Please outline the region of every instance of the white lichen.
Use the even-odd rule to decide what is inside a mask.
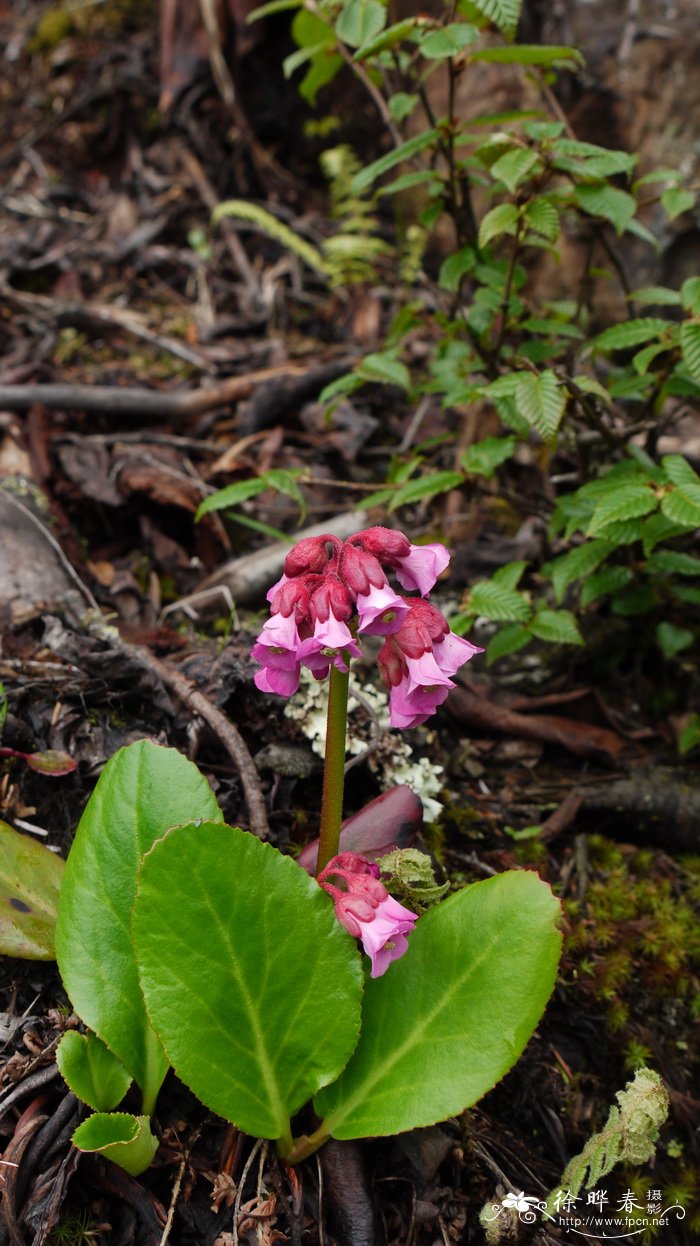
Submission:
[[[409,743],[391,727],[386,693],[368,682],[360,684],[353,677],[348,704],[348,729],[347,750],[351,757],[367,752],[367,764],[379,780],[383,789],[407,783],[422,801],[426,822],[434,821],[442,811],[442,805],[437,798],[442,788],[443,767],[435,764],[426,756],[417,757]],[[303,669],[298,695],[289,699],[285,707],[285,716],[298,722],[313,751],[320,756],[324,756],[325,746],[328,680],[317,681]]]

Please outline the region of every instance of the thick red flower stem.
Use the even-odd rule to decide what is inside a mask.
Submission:
[[[344,674],[331,664],[330,674],[324,773],[318,856],[316,873],[320,872],[338,852],[343,800],[349,672]]]

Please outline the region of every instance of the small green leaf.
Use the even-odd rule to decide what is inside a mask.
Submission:
[[[395,121],[400,122],[404,120],[411,115],[420,102],[420,97],[415,94],[411,94],[403,92],[398,92],[390,97],[387,103],[390,114]],[[410,24],[413,25],[412,18]],[[389,31],[385,32],[388,36]]]
[[[491,580],[478,582],[469,590],[466,601],[466,607],[471,614],[480,615],[493,621],[512,622],[524,622],[530,619],[531,611],[530,603],[524,594],[495,583]]]
[[[669,574],[694,577],[700,575],[700,559],[682,552],[673,550],[662,550],[656,552],[648,558],[647,570],[651,573]]]
[[[681,302],[681,296],[679,291],[668,287],[661,286],[642,287],[627,295],[628,300],[648,305],[656,304],[661,305],[678,306]]]
[[[56,1062],[63,1079],[76,1096],[97,1112],[109,1112],[119,1104],[127,1092],[132,1081],[131,1076],[118,1059],[94,1033],[83,1034],[71,1029],[63,1035],[56,1050]]]
[[[358,61],[377,56],[380,52],[395,47],[427,20],[421,16],[416,16],[394,23],[385,29],[373,39],[359,47],[354,56],[354,60]],[[420,97],[398,93],[388,99],[389,111],[396,121],[401,121],[413,110],[414,104],[409,107],[407,112],[402,110],[403,105],[391,103],[400,98],[404,100],[414,100],[417,104]]]
[[[478,14],[482,15],[505,34],[510,37],[514,37],[520,16],[522,5],[522,0],[465,0],[461,0],[458,9],[469,19],[473,19]]]
[[[594,536],[614,522],[635,518],[648,514],[657,508],[658,500],[653,490],[643,484],[630,484],[617,488],[615,493],[604,496],[597,502],[594,513],[588,528],[588,535]]]
[[[570,612],[565,610],[555,611],[544,609],[536,613],[529,626],[531,633],[539,639],[551,643],[561,643],[581,645],[584,643],[574,617]]]
[[[246,15],[245,20],[247,24],[251,24],[267,16],[275,14],[279,12],[300,8],[303,0],[268,0],[268,2],[257,7]]]
[[[690,720],[682,730],[678,739],[678,752],[682,756],[696,747],[700,744],[700,715],[696,714],[692,714]]]
[[[627,349],[650,341],[676,328],[673,321],[655,318],[639,318],[626,321],[605,330],[591,341],[591,348],[598,350],[610,350]]]
[[[482,49],[471,55],[471,60],[488,63],[534,65],[545,67],[570,68],[580,68],[584,63],[584,58],[577,49],[565,46],[516,44],[518,45],[500,46]]]
[[[499,158],[491,167],[491,173],[494,178],[504,183],[509,192],[513,193],[523,181],[527,179],[539,161],[537,153],[529,148],[518,148],[508,152]]]
[[[577,580],[587,577],[604,561],[614,548],[611,542],[600,539],[588,541],[569,551],[543,567],[541,571],[551,579],[557,603],[561,602],[569,585]]]
[[[463,473],[451,471],[444,471],[426,474],[401,486],[394,494],[388,509],[392,512],[401,506],[407,505],[432,498],[462,485],[464,481]]]
[[[355,943],[336,919],[331,899],[298,864],[248,833],[215,823],[174,827],[144,857],[134,915],[134,930],[141,984],[150,1017],[178,1074],[206,1105],[253,1136],[276,1139],[289,1137],[289,1117],[342,1070],[355,1045],[359,1029],[362,971]]]
[[[581,607],[585,608],[594,601],[603,596],[610,596],[626,588],[633,578],[633,573],[631,568],[615,565],[605,567],[585,581],[581,588],[580,601]]]
[[[441,265],[438,280],[439,287],[452,293],[456,293],[465,274],[472,272],[476,263],[476,254],[473,247],[467,246],[452,253]]]
[[[5,823],[0,821],[0,953],[10,956],[41,960],[55,959],[54,936],[57,904],[64,873],[64,861],[36,840],[19,833]]]
[[[700,382],[700,320],[682,322],[680,329],[680,337],[681,349],[684,362],[693,380]]]
[[[636,213],[637,205],[633,196],[607,184],[594,184],[590,185],[580,185],[575,188],[574,197],[582,209],[591,215],[600,217],[611,222],[619,236],[625,231]]]
[[[483,249],[494,239],[504,234],[514,234],[519,216],[518,208],[513,203],[504,203],[492,208],[483,218],[479,227],[478,246]]]
[[[547,442],[555,441],[566,406],[567,398],[566,390],[559,383],[553,371],[547,370],[537,375],[526,373],[520,374],[516,394],[516,401],[519,410],[530,426],[537,430]]]
[[[656,639],[665,658],[671,659],[681,652],[692,646],[695,638],[694,633],[688,630],[667,622],[662,622],[657,625],[656,632]]]
[[[695,316],[700,315],[700,277],[692,277],[686,279],[682,284],[680,290],[681,302],[684,310]]]
[[[503,627],[492,637],[487,646],[486,653],[488,667],[501,658],[509,655],[520,650],[532,641],[532,634],[528,628],[519,623],[512,623]]]
[[[524,218],[529,228],[551,242],[555,242],[559,234],[560,226],[559,213],[554,205],[544,199],[539,198],[530,201],[525,207]]]
[[[351,190],[355,194],[367,190],[375,180],[404,160],[408,160],[420,152],[433,145],[438,137],[438,130],[430,129],[420,133],[365,167],[353,178]]]
[[[692,495],[692,490],[700,487],[700,478],[685,457],[679,454],[662,456],[661,464],[669,480],[681,490],[690,490]]]
[[[135,1116],[125,1113],[95,1113],[82,1122],[74,1132],[72,1139],[73,1145],[79,1150],[86,1153],[99,1153],[114,1162],[132,1176],[138,1176],[149,1167],[158,1147],[158,1139],[152,1134],[149,1116]]]
[[[669,219],[672,220],[688,211],[692,210],[695,205],[695,195],[686,189],[672,187],[662,192],[661,201],[663,207]]]
[[[457,55],[476,42],[479,37],[479,31],[474,27],[465,23],[454,23],[443,27],[429,31],[423,35],[419,43],[421,54],[427,59],[446,59]]]
[[[420,917],[405,956],[393,965],[385,977],[367,982],[359,1044],[339,1079],[317,1095],[314,1105],[330,1135],[339,1139],[385,1136],[431,1124],[464,1111],[505,1075],[519,1057],[542,1014],[554,984],[561,944],[558,928],[559,905],[548,887],[531,871],[513,871],[464,888]]]
[[[57,958],[64,986],[79,1017],[112,1049],[150,1100],[154,1100],[168,1064],[147,1019],[140,989],[130,930],[130,921],[141,857],[168,827],[188,816],[212,820],[222,818],[212,790],[197,768],[176,750],[165,748],[143,739],[118,751],[105,766],[82,816],[68,859],[60,899],[56,933]]]
[[[487,438],[470,446],[462,457],[461,464],[467,474],[482,475],[488,478],[492,478],[497,468],[515,454],[516,440],[512,435],[508,437],[493,437]]]
[[[335,23],[336,35],[351,47],[360,48],[374,40],[385,29],[387,13],[386,8],[379,0],[346,0]]]
[[[491,583],[499,584],[509,590],[514,590],[520,581],[527,567],[527,562],[524,560],[516,560],[504,565],[494,572],[491,578]]]
[[[364,357],[356,372],[364,381],[377,382],[394,385],[405,390],[410,389],[411,383],[410,373],[406,365],[393,356],[387,353],[373,353]]]
[[[700,527],[700,488],[682,490],[677,488],[663,497],[661,504],[661,512],[673,523],[682,525],[686,529],[694,529]]]

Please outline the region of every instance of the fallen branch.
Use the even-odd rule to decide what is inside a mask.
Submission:
[[[229,377],[215,384],[188,391],[158,391],[132,387],[56,384],[0,385],[0,410],[27,411],[36,403],[54,409],[72,409],[138,419],[147,417],[182,421],[250,396],[258,387],[272,382],[277,385],[284,380],[287,403],[293,402],[299,393],[307,397],[318,392],[330,381],[352,367],[352,361],[345,360],[308,370],[299,365],[288,363],[254,371],[243,376]],[[281,391],[275,390],[277,399]]]

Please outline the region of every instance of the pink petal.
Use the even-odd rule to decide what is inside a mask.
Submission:
[[[300,666],[297,662],[292,670],[285,670],[277,667],[265,666],[255,673],[254,681],[259,690],[266,692],[288,697],[295,693],[299,686]]]
[[[399,630],[409,609],[408,605],[386,584],[380,588],[371,585],[368,594],[357,594],[357,608],[359,616],[359,632],[372,635],[389,635]]]
[[[436,661],[432,651],[428,651],[419,658],[415,659],[407,657],[406,662],[408,670],[408,688],[409,694],[416,689],[444,685],[450,687],[454,685],[447,674],[445,674]]]
[[[438,664],[445,675],[452,676],[468,661],[478,653],[483,652],[482,648],[474,645],[469,641],[450,632],[443,640],[433,645],[433,652]]]
[[[438,576],[449,564],[450,554],[444,545],[437,542],[420,546],[411,545],[409,554],[397,560],[396,576],[400,584],[409,591],[417,589],[424,597],[432,589]]]

